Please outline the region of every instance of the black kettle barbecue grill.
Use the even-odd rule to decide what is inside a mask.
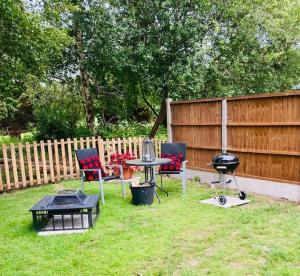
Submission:
[[[239,197],[242,201],[246,199],[246,193],[242,191],[241,191],[235,178],[234,173],[237,168],[239,165],[240,161],[238,157],[236,155],[227,153],[223,153],[214,157],[213,156],[212,164],[214,168],[219,174],[219,181],[215,181],[210,184],[220,184],[221,188],[224,188],[226,184],[232,183],[231,182],[231,180],[226,181],[226,179],[225,175],[229,173],[231,173],[233,177],[234,181],[239,192]],[[218,197],[218,201],[220,205],[225,205],[227,200],[225,196],[223,195],[219,195]]]

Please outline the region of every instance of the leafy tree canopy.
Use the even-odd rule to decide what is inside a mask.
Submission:
[[[237,95],[281,91],[288,89],[300,82],[300,7],[297,0],[242,1],[238,0],[191,0],[187,1],[161,0],[146,1],[138,0],[57,0],[27,1],[25,6],[23,1],[0,0],[0,51],[1,55],[0,90],[1,103],[0,120],[16,116],[26,101],[32,107],[32,94],[39,93],[40,89],[34,89],[42,82],[50,88],[58,83],[69,86],[68,91],[74,91],[81,96],[81,103],[84,111],[82,116],[90,130],[96,131],[106,124],[126,120],[146,121],[151,118],[157,118],[156,129],[163,120],[165,98],[182,99]],[[33,124],[37,120],[32,118]]]

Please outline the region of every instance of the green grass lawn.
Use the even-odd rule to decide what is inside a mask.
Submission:
[[[93,229],[81,234],[38,237],[31,227],[31,214],[27,210],[45,194],[52,194],[63,188],[80,187],[80,181],[71,181],[4,194],[0,196],[0,275],[207,275],[300,275],[300,206],[292,203],[272,200],[266,197],[251,196],[251,204],[229,209],[225,209],[197,203],[197,201],[208,197],[213,194],[211,190],[194,182],[188,182],[188,196],[181,197],[180,181],[165,179],[165,188],[170,191],[169,198],[161,194],[162,204],[155,203],[151,206],[137,207],[130,204],[130,193],[127,189],[127,199],[122,199],[120,185],[112,183],[105,184],[106,205],[101,208],[101,215]],[[86,185],[86,193],[94,193],[98,192],[96,184]]]

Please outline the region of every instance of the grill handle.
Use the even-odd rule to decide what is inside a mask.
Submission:
[[[216,169],[219,170],[226,170],[228,168],[225,166],[217,166]]]

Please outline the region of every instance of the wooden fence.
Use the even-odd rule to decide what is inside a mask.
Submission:
[[[0,192],[23,188],[50,183],[54,183],[63,180],[79,177],[79,167],[75,155],[75,149],[81,149],[95,147],[99,148],[99,157],[103,165],[109,163],[111,154],[116,152],[120,153],[129,152],[133,154],[137,157],[140,157],[143,138],[139,137],[105,140],[98,137],[87,138],[47,141],[43,141],[23,144],[18,144],[2,145],[2,157],[0,154]],[[156,155],[160,156],[160,144],[164,141],[159,139],[155,139]]]
[[[290,92],[249,96],[188,101],[170,102],[171,116],[170,120],[171,128],[171,133],[174,142],[187,142],[188,168],[211,171],[210,163],[213,156],[223,150],[237,154],[241,161],[238,171],[239,175],[289,183],[300,184],[300,91],[292,91]]]

